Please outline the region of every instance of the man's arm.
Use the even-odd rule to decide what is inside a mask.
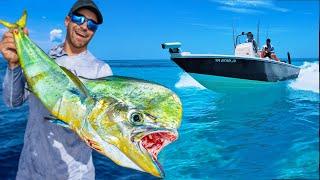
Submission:
[[[25,88],[26,82],[24,77],[20,66],[17,67],[13,69],[7,68],[6,73],[4,77],[3,88],[3,99],[5,103],[8,107],[17,107],[22,105],[25,101],[27,98],[29,93],[28,92]]]
[[[272,45],[270,48],[270,52],[273,53],[274,53],[274,47]]]
[[[16,107],[22,105],[23,103],[26,99],[28,95],[28,93],[25,89],[25,79],[23,75],[21,67],[20,68],[16,47],[13,36],[12,32],[7,31],[9,32],[5,32],[0,43],[0,51],[3,56],[3,57],[8,63],[8,67],[6,71],[3,84],[3,98],[6,105],[10,107]],[[25,33],[28,33],[26,29],[25,28]]]
[[[255,40],[252,41],[254,52],[257,53],[258,49],[257,44]]]

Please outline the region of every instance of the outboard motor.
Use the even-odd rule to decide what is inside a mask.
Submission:
[[[291,57],[289,52],[287,52],[288,62],[290,65],[291,63]]]

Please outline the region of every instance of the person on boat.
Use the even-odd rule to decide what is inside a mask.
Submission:
[[[279,61],[279,60],[275,54],[274,52],[274,48],[271,44],[271,39],[268,38],[266,41],[266,44],[263,46],[261,54],[261,57],[265,58],[268,57],[271,59],[273,59],[277,61]]]
[[[250,32],[249,32],[245,35],[247,35],[247,39],[246,42],[251,42],[252,43],[254,52],[257,53],[258,49],[257,44],[252,33]]]
[[[3,87],[3,96],[5,104],[10,107],[20,107],[28,98],[29,110],[29,116],[25,133],[23,148],[20,157],[18,171],[15,179],[95,179],[95,169],[92,160],[92,150],[75,133],[70,130],[51,123],[44,119],[50,115],[48,111],[33,93],[29,92],[25,89],[26,81],[24,77],[19,63],[13,36],[12,31],[5,32],[0,43],[0,51],[8,64],[4,78]],[[109,65],[99,60],[89,52],[87,48],[98,27],[103,21],[103,17],[100,11],[96,5],[92,0],[78,0],[72,7],[65,19],[64,23],[66,27],[66,37],[65,42],[50,50],[49,55],[54,60],[60,65],[68,69],[77,75],[86,78],[93,79],[100,78],[112,75],[112,71]]]

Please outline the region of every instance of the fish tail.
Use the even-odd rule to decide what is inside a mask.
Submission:
[[[25,9],[23,13],[23,14],[19,20],[15,23],[10,23],[6,21],[2,20],[0,20],[0,24],[4,25],[6,27],[11,30],[12,29],[20,28],[23,29],[26,25],[27,13]]]
[[[8,28],[9,29],[14,29],[18,27],[17,24],[13,24],[2,20],[0,20],[0,24],[1,24]]]
[[[23,29],[24,27],[25,29],[27,17],[27,12],[28,11],[24,10],[22,15],[18,21],[16,23],[19,27]]]

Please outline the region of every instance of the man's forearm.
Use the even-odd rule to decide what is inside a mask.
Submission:
[[[3,98],[6,105],[10,107],[17,107],[23,104],[24,101],[26,100],[27,96],[25,89],[25,80],[20,66],[11,69],[8,67],[4,78],[3,87]]]

